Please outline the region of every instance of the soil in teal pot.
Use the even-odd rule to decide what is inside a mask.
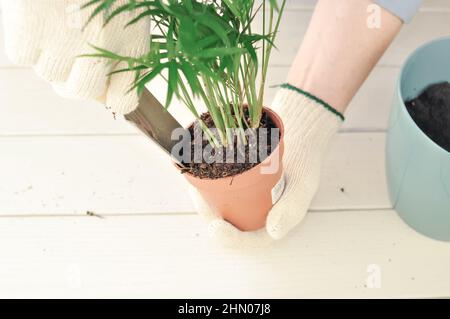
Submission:
[[[446,82],[430,85],[416,98],[406,102],[406,106],[410,115],[419,127],[427,136],[444,149],[450,152],[450,83]]]

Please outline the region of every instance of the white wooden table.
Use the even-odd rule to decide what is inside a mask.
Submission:
[[[450,2],[443,0],[428,0],[414,21],[407,26],[380,62],[348,110],[347,121],[329,151],[319,192],[304,223],[284,240],[267,249],[244,251],[225,249],[207,237],[205,224],[195,214],[185,189],[185,183],[161,152],[122,120],[114,121],[102,108],[90,103],[61,99],[30,70],[12,66],[0,50],[0,297],[450,297],[450,243],[439,242],[423,237],[406,226],[392,209],[386,190],[384,151],[389,109],[401,63],[412,50],[423,42],[450,33]],[[283,23],[279,46],[284,49],[274,55],[269,73],[269,86],[282,82],[310,18],[314,1],[291,0]],[[177,104],[171,109],[184,124],[190,120]],[[269,102],[273,96],[274,88],[266,94]],[[88,210],[103,217],[87,216]]]

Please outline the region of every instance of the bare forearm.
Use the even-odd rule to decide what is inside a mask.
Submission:
[[[293,85],[309,92],[327,102],[339,111],[344,112],[349,103],[382,55],[401,28],[402,22],[398,17],[381,8],[379,28],[368,25],[369,14],[366,9],[373,3],[369,0],[319,0],[307,32],[289,73],[288,82]]]

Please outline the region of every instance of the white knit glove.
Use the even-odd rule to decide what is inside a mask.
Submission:
[[[119,73],[110,78],[106,76],[112,71],[126,67],[126,65],[114,65],[105,59],[78,57],[83,54],[96,53],[90,44],[111,51],[120,55],[139,57],[148,51],[150,32],[150,22],[146,19],[142,19],[137,23],[125,28],[125,25],[138,13],[122,13],[104,27],[104,16],[100,14],[83,29],[94,8],[80,9],[87,0],[1,0],[5,34],[5,44],[6,52],[13,63],[24,66],[33,66],[38,75],[52,83],[56,91],[65,97],[69,97],[93,99],[106,96],[106,106],[116,113],[127,113],[133,110],[138,105],[138,96],[134,92],[127,94],[133,82],[134,76],[133,72]],[[129,0],[119,0],[115,5],[127,4]]]
[[[321,168],[323,157],[332,136],[336,133],[344,118],[340,113],[321,100],[288,84],[283,84],[277,93],[272,107],[282,118],[285,128],[284,141],[285,145],[284,164],[286,180],[286,187],[281,198],[269,213],[266,223],[266,227],[260,230],[251,232],[242,232],[224,220],[215,212],[211,210],[195,188],[190,187],[190,194],[197,210],[209,223],[209,231],[211,236],[216,238],[226,246],[241,247],[256,247],[268,245],[275,239],[281,239],[303,219],[318,188],[320,179]]]

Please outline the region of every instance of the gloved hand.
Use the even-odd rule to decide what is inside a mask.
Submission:
[[[210,209],[196,189],[190,186],[189,192],[197,210],[206,220],[209,224],[209,231],[211,236],[217,238],[224,246],[241,247],[253,247],[266,246],[275,240],[283,238],[286,234],[302,221],[319,186],[321,167],[324,154],[331,138],[337,131],[344,119],[343,115],[323,101],[303,91],[288,84],[283,84],[277,93],[271,108],[276,111],[283,120],[285,131],[284,141],[285,145],[284,165],[285,171],[286,185],[283,195],[270,212],[267,218],[266,227],[260,230],[252,232],[242,232],[221,218],[217,213]]]
[[[95,99],[102,96],[106,97],[106,105],[114,112],[125,114],[133,110],[138,104],[138,95],[133,92],[127,93],[132,85],[135,76],[132,72],[118,73],[110,77],[106,76],[112,71],[123,68],[127,65],[111,64],[108,60],[99,58],[78,57],[82,55],[96,53],[90,45],[106,49],[120,55],[138,57],[145,54],[148,50],[150,35],[150,19],[142,19],[137,23],[127,27],[124,26],[137,14],[137,10],[122,13],[111,21],[104,27],[104,17],[101,13],[83,29],[94,8],[80,9],[87,0],[1,0],[4,26],[6,52],[13,63],[24,66],[32,66],[39,76],[52,83],[56,91],[66,97],[73,97],[87,99]],[[128,0],[118,0],[114,6],[128,3]]]

